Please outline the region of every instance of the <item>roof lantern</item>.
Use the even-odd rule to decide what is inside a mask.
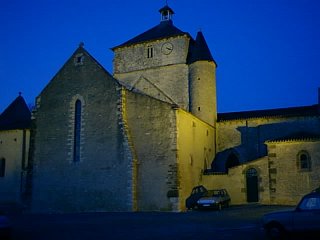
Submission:
[[[159,11],[161,15],[161,21],[168,21],[172,20],[172,17],[174,13],[174,11],[166,4],[164,7],[159,10]]]

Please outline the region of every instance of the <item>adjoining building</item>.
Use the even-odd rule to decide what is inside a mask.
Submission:
[[[22,96],[20,94],[4,111],[0,116],[0,206],[11,207],[21,207],[21,203],[25,200],[28,193],[28,176],[30,164],[28,160],[31,123],[31,113]]]
[[[201,31],[195,38],[174,26],[172,18],[174,11],[167,5],[160,9],[161,20],[159,24],[143,33],[113,48],[113,76],[108,72],[81,44],[38,96],[32,118],[30,142],[24,145],[29,152],[25,162],[29,162],[24,198],[15,198],[35,212],[137,211],[185,211],[185,201],[194,186],[202,184],[208,188],[226,187],[231,196],[232,204],[243,204],[249,202],[257,202],[271,204],[295,204],[302,195],[320,186],[320,103],[313,106],[217,114],[217,107],[215,74],[217,66]],[[4,148],[0,148],[0,159],[6,158]]]

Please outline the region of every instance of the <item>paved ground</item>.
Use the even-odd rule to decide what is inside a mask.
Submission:
[[[260,228],[260,223],[261,217],[264,213],[282,209],[288,209],[288,207],[274,206],[248,205],[246,206],[235,206],[219,211],[192,211],[181,213],[151,212],[127,213],[97,213],[75,214],[49,214],[44,215],[26,214],[17,214],[10,216],[13,226],[13,240],[46,240],[57,239],[61,240],[68,239],[86,240],[103,239],[130,239],[134,240],[143,239],[149,239],[153,240],[164,239],[170,240],[175,239],[191,240],[198,239],[204,240],[234,239],[242,240],[265,239],[264,235]]]

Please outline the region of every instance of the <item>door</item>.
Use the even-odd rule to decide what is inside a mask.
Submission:
[[[247,202],[257,202],[259,201],[258,182],[258,174],[256,169],[252,168],[251,168],[246,171],[246,176],[247,194]]]

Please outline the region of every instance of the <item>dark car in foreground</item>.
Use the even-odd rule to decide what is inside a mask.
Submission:
[[[192,209],[196,207],[197,206],[197,202],[200,198],[206,194],[208,190],[204,187],[205,186],[200,185],[193,188],[191,193],[189,197],[186,200],[186,208],[188,209]]]
[[[6,240],[11,239],[11,227],[8,217],[1,213],[0,214],[0,239],[2,240]]]
[[[284,239],[289,236],[303,236],[303,239],[320,239],[320,191],[315,191],[304,196],[299,203],[296,208],[290,211],[282,211],[269,213],[264,215],[262,220],[264,229],[268,238],[271,239]]]
[[[200,198],[197,202],[197,207],[202,209],[205,208],[215,208],[221,210],[223,206],[224,207],[228,207],[230,203],[231,200],[229,195],[226,189],[217,189],[213,190],[209,190],[205,193],[203,197]]]
[[[193,188],[191,193],[189,197],[186,200],[186,205],[187,209],[211,208],[215,208],[220,209],[223,207],[229,206],[230,201],[230,197],[226,190],[227,189],[223,189],[207,190],[204,186],[200,185]]]

